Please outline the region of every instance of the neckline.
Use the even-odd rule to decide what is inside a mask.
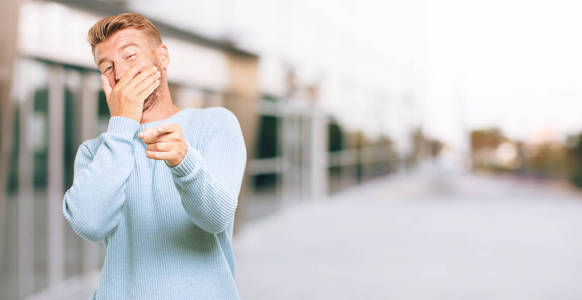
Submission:
[[[144,129],[148,128],[155,127],[162,124],[167,122],[176,120],[178,117],[188,109],[186,108],[187,109],[182,109],[177,112],[169,117],[160,120],[148,122],[141,124],[140,125],[140,129]]]

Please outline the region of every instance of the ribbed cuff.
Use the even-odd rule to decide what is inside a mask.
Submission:
[[[183,160],[177,165],[173,167],[170,167],[171,171],[178,177],[182,177],[191,173],[195,170],[197,161],[199,162],[202,158],[202,157],[198,150],[190,146],[190,145],[187,141],[188,145],[188,150]]]
[[[115,116],[111,117],[108,124],[107,133],[129,139],[133,139],[140,125],[137,121],[130,118],[125,117],[121,116]]]

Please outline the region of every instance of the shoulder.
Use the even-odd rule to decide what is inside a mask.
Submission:
[[[205,114],[205,122],[208,127],[213,128],[226,128],[224,127],[233,128],[240,128],[240,125],[236,116],[233,112],[226,108],[221,106],[217,106],[215,107],[211,107],[203,109]]]
[[[232,136],[236,136],[242,134],[239,122],[234,113],[225,107],[215,106],[217,107],[197,108],[187,108],[182,110],[179,123],[182,127],[183,134],[193,146],[200,147],[206,144],[210,140],[217,136],[223,135]]]
[[[244,140],[241,127],[237,118],[233,112],[226,108],[217,106],[217,107],[204,108],[204,123],[202,135],[202,146],[213,140],[223,138],[233,141],[238,141],[242,144],[244,144]]]
[[[205,108],[184,108],[179,112],[179,116],[175,119],[182,127],[194,132],[201,130],[205,125]]]
[[[189,128],[207,130],[217,126],[226,125],[233,125],[235,122],[238,126],[238,121],[234,113],[225,107],[215,106],[216,107],[198,108],[185,108],[180,111],[179,123]]]
[[[214,106],[212,107],[204,108],[203,110],[205,111],[206,115],[217,117],[230,118],[235,117],[234,113],[225,107],[221,106]]]

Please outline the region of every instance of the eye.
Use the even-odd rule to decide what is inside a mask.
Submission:
[[[114,66],[111,65],[107,67],[101,72],[104,73],[104,74],[108,72],[112,69],[112,67]]]
[[[127,56],[127,59],[131,59],[135,57],[137,55],[135,54],[131,54]]]

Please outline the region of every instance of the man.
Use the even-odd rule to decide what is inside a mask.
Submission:
[[[234,257],[231,245],[234,217],[246,161],[246,149],[238,121],[230,111],[220,107],[201,109],[181,109],[173,104],[169,91],[166,72],[169,62],[168,48],[162,43],[159,31],[149,20],[138,14],[126,13],[101,19],[89,31],[89,40],[97,66],[102,75],[102,82],[111,115],[106,132],[96,138],[86,141],[79,147],[75,160],[73,184],[63,197],[63,215],[78,235],[90,241],[104,241],[106,255],[98,287],[93,294],[94,299],[239,299],[235,281]]]

